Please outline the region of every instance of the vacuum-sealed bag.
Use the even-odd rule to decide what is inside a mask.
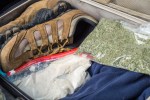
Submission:
[[[34,99],[42,99],[40,100],[47,99],[54,100],[62,98],[70,94],[74,93],[75,90],[87,81],[90,77],[87,71],[86,73],[86,70],[91,66],[91,62],[90,61],[86,56],[69,55],[65,57],[58,60],[52,61],[48,61],[40,63],[40,62],[29,67],[25,70],[19,74],[15,74],[9,77],[10,80],[18,87],[27,94]]]

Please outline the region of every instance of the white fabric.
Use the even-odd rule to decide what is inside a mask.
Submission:
[[[20,80],[14,82],[15,86],[16,85],[22,90],[34,99],[38,100],[41,99],[41,100],[45,99],[52,100],[56,100],[64,97],[69,94],[72,94],[75,90],[76,89],[86,82],[86,80],[90,78],[88,73],[86,71],[91,65],[90,60],[85,57],[81,57],[76,55],[70,55],[63,58],[53,62],[45,69],[35,73],[33,73],[27,77],[24,78]]]

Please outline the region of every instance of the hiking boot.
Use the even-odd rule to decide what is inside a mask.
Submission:
[[[51,9],[52,8],[57,4],[58,0],[41,0],[37,2],[28,7],[18,18],[13,21],[12,21],[5,25],[0,28],[0,33],[6,32],[5,31],[10,29],[15,26],[19,26],[27,23],[31,21],[37,12],[38,11],[43,8],[47,8]]]
[[[61,14],[65,12],[70,9],[71,11],[72,8],[70,4],[64,1],[59,1],[52,9],[44,8],[40,9],[35,16],[32,21],[24,25],[20,26],[20,30],[23,30],[28,29],[38,24],[40,24],[44,22],[48,21],[55,18]]]
[[[59,15],[63,13],[69,9],[71,9],[71,5],[68,3],[64,1],[59,1],[52,9],[44,8],[40,9],[35,15],[32,20],[33,21],[31,21],[28,23],[24,25],[17,26],[13,26],[13,27],[7,30],[2,34],[0,34],[0,48],[1,50],[1,45],[9,38],[13,36],[13,34],[22,30],[28,29],[38,24],[40,24],[47,21],[55,18]]]
[[[24,63],[32,59],[50,54],[54,54],[65,51],[69,50],[70,47],[69,46],[74,44],[78,47],[85,37],[86,36],[93,30],[97,23],[97,21],[92,17],[79,10],[73,10],[64,14],[57,18],[50,21],[46,22],[42,24],[37,25],[33,27],[28,30],[24,30],[14,35],[12,39],[8,41],[2,49],[0,54],[0,58],[3,71],[7,72],[13,69],[17,68]]]
[[[4,26],[0,28],[0,47],[1,49],[1,45],[10,37],[15,33],[21,31],[19,30],[28,29],[36,25],[37,24],[39,24],[52,19],[57,17],[60,14],[71,8],[70,4],[66,3],[68,2],[63,1],[59,1],[59,2],[56,0],[46,0],[44,1],[40,1],[34,4],[27,8],[27,9],[20,17]]]

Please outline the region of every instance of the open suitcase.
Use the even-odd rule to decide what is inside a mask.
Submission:
[[[148,0],[64,0],[68,2],[72,5],[72,6],[81,10],[94,17],[99,20],[100,19],[103,17],[105,18],[114,19],[125,21],[132,24],[134,26],[138,26],[142,24],[147,23],[150,21],[150,1]],[[30,5],[33,3],[39,1],[37,0],[29,0],[23,1],[25,0],[21,0],[19,1],[11,7],[1,14],[0,19],[0,26],[4,25],[18,16]],[[0,85],[4,87],[8,92],[14,96],[11,100],[15,100],[15,98],[18,98],[18,100],[32,100],[32,98],[30,97],[11,83],[1,75],[0,76]],[[6,96],[6,100],[7,100],[7,98]],[[11,99],[8,99],[9,100]]]

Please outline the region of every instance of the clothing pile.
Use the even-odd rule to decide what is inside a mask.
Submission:
[[[150,34],[144,33],[145,32],[139,33],[132,31],[131,27],[126,27],[121,21],[103,18],[98,22],[95,18],[78,9],[73,8],[68,2],[56,0],[41,0],[30,5],[19,17],[0,28],[0,50],[1,48],[0,57],[1,67],[0,74],[7,74],[5,78],[6,78],[29,96],[36,100],[56,100],[60,99],[65,100],[150,100]],[[67,55],[50,61],[45,58],[45,56],[59,54],[70,51],[75,48],[78,48],[77,52],[71,55]],[[23,70],[18,73],[14,73],[9,76],[8,73],[20,68],[25,64],[27,68],[22,68]],[[38,60],[38,63],[33,61],[33,60],[38,58],[46,60]],[[27,65],[26,63],[32,61],[36,64]]]
[[[16,77],[9,77],[9,81],[10,80],[18,87],[33,98],[42,100],[47,99],[53,100],[57,99],[70,100],[82,100],[80,99],[87,100],[95,99],[108,100],[123,100],[121,99],[130,100],[148,100],[148,98],[150,94],[150,76],[144,74],[133,72],[126,70],[109,66],[103,65],[95,62],[91,62],[88,56],[67,55],[69,56],[64,57],[60,59],[49,63],[47,62],[40,64],[32,65],[30,68],[31,73],[29,74],[23,74],[22,72],[17,75],[12,75]],[[45,68],[38,70],[37,72],[36,68],[40,66]]]

